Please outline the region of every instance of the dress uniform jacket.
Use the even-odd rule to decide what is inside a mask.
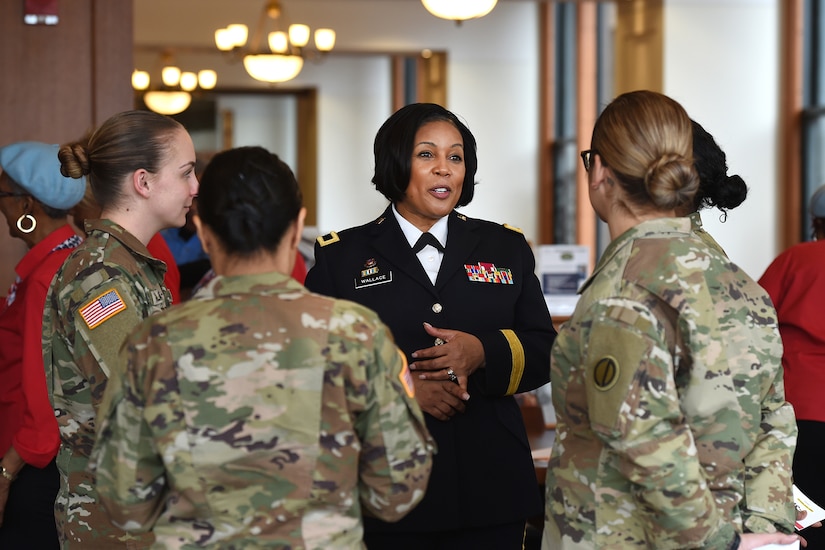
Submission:
[[[547,471],[547,502],[543,546],[546,550],[652,548],[730,548],[737,532],[792,531],[795,514],[791,491],[791,463],[796,433],[793,409],[785,400],[780,360],[782,349],[775,312],[765,291],[736,265],[693,233],[688,218],[666,218],[643,222],[618,237],[609,245],[590,279],[583,285],[575,313],[561,330],[552,351],[553,404],[557,415],[557,435]]]
[[[56,458],[62,484],[54,507],[62,548],[134,548],[140,542],[112,525],[94,490],[92,477],[86,468],[95,437],[96,416],[109,375],[122,368],[117,359],[118,350],[125,338],[141,320],[170,306],[171,294],[163,283],[166,266],[162,261],[155,259],[138,239],[120,226],[108,220],[86,221],[87,239],[68,258],[56,275],[47,296],[43,322],[43,358],[49,397],[54,407],[60,432],[61,445]],[[151,542],[151,537],[144,535],[145,543]]]
[[[490,526],[519,521],[541,512],[541,502],[529,446],[519,407],[512,394],[537,388],[549,380],[549,354],[555,334],[535,270],[534,254],[521,233],[493,223],[469,218],[455,212],[450,213],[446,248],[435,285],[431,282],[398,225],[390,207],[378,219],[363,226],[320,237],[315,248],[315,263],[305,282],[309,290],[358,302],[378,312],[395,336],[397,343],[411,361],[411,352],[433,346],[435,340],[424,331],[423,323],[473,334],[483,343],[487,366],[469,376],[466,410],[443,422],[425,414],[428,427],[439,447],[425,498],[417,508],[395,525],[367,519],[366,531],[422,532],[459,529],[476,526]]]
[[[267,273],[215,278],[186,303],[145,320],[128,339],[122,353],[126,371],[121,383],[111,379],[100,412],[100,430],[92,461],[96,468],[98,493],[117,524],[138,532],[153,529],[158,547],[179,547],[348,549],[363,548],[362,509],[390,521],[404,515],[422,498],[429,476],[433,447],[420,409],[414,399],[409,369],[388,330],[375,313],[357,304],[312,294],[286,274]]]

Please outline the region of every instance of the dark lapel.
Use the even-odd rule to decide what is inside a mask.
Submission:
[[[436,289],[440,291],[453,276],[466,276],[466,271],[464,267],[467,258],[472,254],[481,239],[476,231],[476,225],[475,221],[453,211],[450,215],[448,222],[448,234],[445,252],[435,285]]]
[[[434,294],[434,288],[400,228],[390,206],[385,211],[373,224],[370,228],[372,243],[378,254],[384,257],[394,268],[401,271],[430,292]]]

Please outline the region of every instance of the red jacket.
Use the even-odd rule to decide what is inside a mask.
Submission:
[[[798,244],[785,251],[774,260],[759,281],[769,294],[777,310],[780,332],[784,347],[783,363],[786,399],[793,405],[797,419],[825,422],[825,401],[822,397],[822,390],[825,386],[825,317],[822,313],[825,308],[825,240]]]
[[[47,465],[55,457],[59,444],[58,426],[47,393],[41,340],[42,336],[42,320],[46,295],[53,277],[73,248],[53,249],[77,233],[67,224],[49,235],[30,250],[14,268],[20,280],[10,293],[0,304],[0,411],[0,456],[4,455],[12,445],[27,464],[41,468]]]

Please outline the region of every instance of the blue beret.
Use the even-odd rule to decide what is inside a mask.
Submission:
[[[813,218],[825,218],[825,184],[815,191],[810,200],[810,212]]]
[[[86,183],[85,178],[75,179],[62,176],[58,156],[59,146],[37,142],[18,142],[0,148],[0,168],[16,183],[43,204],[59,210],[68,210],[79,202],[84,196]]]

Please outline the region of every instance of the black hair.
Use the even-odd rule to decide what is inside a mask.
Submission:
[[[693,142],[694,164],[700,178],[699,189],[694,198],[694,209],[698,210],[709,207],[716,207],[725,214],[727,210],[735,208],[741,204],[746,198],[748,190],[746,183],[739,175],[727,176],[726,155],[713,138],[701,125],[693,120]]]
[[[229,255],[250,256],[262,251],[276,251],[288,227],[297,217],[302,206],[302,195],[293,172],[277,155],[257,146],[246,146],[217,153],[205,168],[200,183],[198,198],[198,216],[213,232]]]
[[[439,105],[431,103],[414,103],[401,108],[388,118],[377,132],[374,143],[375,171],[372,181],[378,191],[393,203],[403,200],[411,177],[411,167],[415,136],[419,129],[426,124],[435,121],[444,121],[454,125],[462,136],[464,153],[465,177],[457,206],[464,206],[470,203],[474,195],[474,180],[477,169],[477,160],[476,141],[469,129],[455,114]]]

